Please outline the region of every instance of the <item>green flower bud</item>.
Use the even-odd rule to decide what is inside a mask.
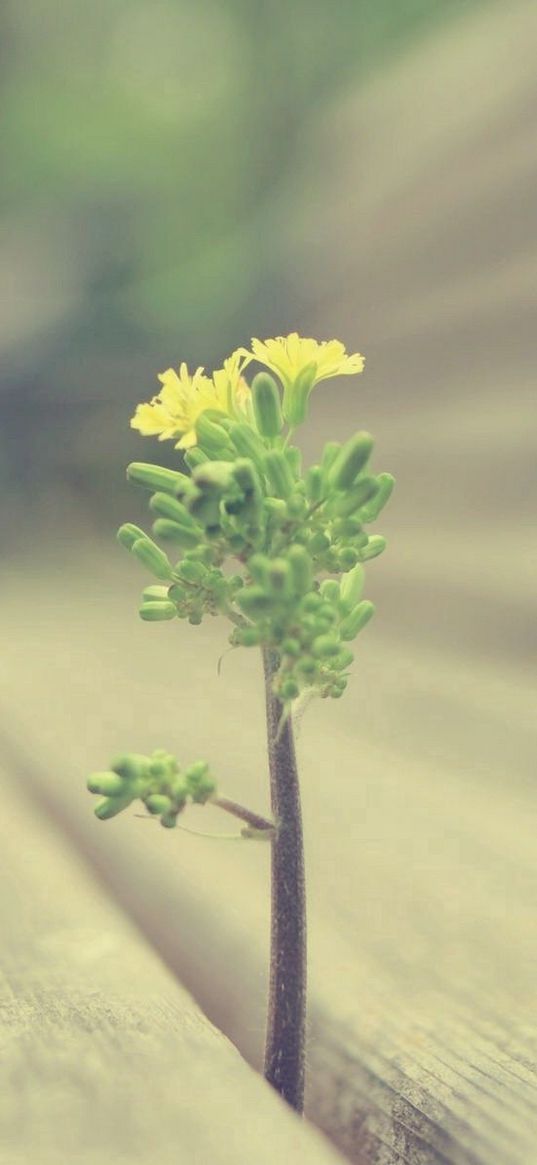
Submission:
[[[260,479],[254,464],[250,458],[241,458],[234,462],[232,471],[234,480],[243,492],[247,494],[252,493],[257,493],[261,494],[262,488]]]
[[[190,549],[196,547],[199,543],[201,532],[192,526],[188,527],[169,519],[159,518],[153,524],[152,528],[155,535],[163,540],[175,543],[186,549]]]
[[[284,387],[283,412],[285,419],[293,429],[306,419],[309,396],[314,385],[317,368],[317,364],[313,362],[304,367],[295,380]]]
[[[338,602],[340,595],[340,585],[337,580],[329,579],[324,579],[320,585],[320,592],[323,597],[331,602]]]
[[[284,455],[288,463],[294,478],[300,478],[302,465],[302,455],[300,449],[295,446],[287,446],[284,451]]]
[[[261,641],[262,636],[258,627],[252,626],[253,627],[236,628],[234,632],[235,642],[245,647],[258,646]]]
[[[225,461],[209,461],[193,470],[193,481],[198,488],[204,492],[208,491],[218,493],[222,493],[229,489],[233,482],[234,472],[234,467],[232,463]]]
[[[214,492],[200,493],[196,496],[189,499],[189,509],[192,516],[204,527],[219,527],[221,514],[220,513],[220,499],[218,494]]]
[[[208,462],[210,457],[198,446],[194,446],[187,450],[184,455],[184,460],[187,465],[192,471],[199,466]]]
[[[175,521],[184,526],[194,528],[194,522],[189,512],[184,504],[168,494],[156,492],[151,498],[149,502],[150,509],[161,517]]]
[[[287,560],[290,566],[292,573],[294,588],[297,594],[304,595],[309,591],[312,585],[312,564],[310,556],[304,546],[294,545],[289,550],[287,556]]]
[[[126,523],[121,526],[117,532],[116,536],[118,541],[129,550],[131,550],[135,542],[142,538],[146,537],[145,533],[142,529],[131,523]]]
[[[271,527],[279,527],[285,524],[288,519],[288,512],[286,504],[282,499],[269,497],[264,499],[263,503],[263,507],[267,515]]]
[[[329,548],[330,544],[330,540],[325,534],[318,532],[310,538],[308,545],[308,549],[312,555],[317,555],[321,554]]]
[[[90,793],[112,796],[125,792],[125,782],[119,775],[112,771],[92,773],[87,782],[87,788]]]
[[[367,545],[361,550],[360,555],[361,561],[366,561],[374,558],[382,553],[386,546],[386,539],[380,535],[373,535],[369,537]]]
[[[300,607],[301,612],[306,613],[316,613],[322,605],[323,601],[322,597],[319,592],[315,592],[308,593],[304,596],[301,602]]]
[[[327,442],[324,447],[321,464],[323,477],[327,477],[331,467],[340,451],[342,447],[341,442]]]
[[[354,661],[354,655],[350,650],[346,649],[340,652],[330,660],[331,667],[338,671],[346,670]]]
[[[349,611],[357,604],[361,597],[365,580],[365,574],[362,566],[358,562],[352,570],[342,576],[339,586],[340,594],[340,607],[343,612]]]
[[[207,567],[202,563],[198,561],[194,561],[186,557],[178,566],[178,572],[182,578],[191,583],[199,583],[207,578]]]
[[[292,592],[292,575],[290,566],[286,560],[282,558],[272,560],[268,573],[268,586],[275,597],[284,596],[290,596]]]
[[[221,425],[208,418],[206,412],[202,412],[198,417],[195,423],[196,434],[199,442],[203,449],[209,453],[218,456],[222,450],[229,448],[229,444],[228,435],[225,428]]]
[[[165,828],[175,828],[177,824],[177,815],[180,810],[176,807],[163,814],[160,818],[161,825]]]
[[[135,542],[131,548],[131,553],[158,578],[165,580],[171,579],[172,573],[171,566],[166,554],[150,539],[146,535]]]
[[[300,655],[301,647],[300,642],[297,638],[291,637],[286,637],[281,644],[282,652],[295,658]]]
[[[358,432],[343,445],[328,472],[328,482],[334,488],[340,490],[346,490],[352,485],[356,478],[367,462],[373,447],[373,438],[366,432]]]
[[[296,520],[304,517],[307,511],[307,502],[304,496],[299,493],[292,493],[287,501],[287,508],[290,517]]]
[[[276,449],[266,454],[264,461],[266,475],[272,488],[279,497],[287,499],[294,490],[294,479],[291,470],[284,454]]]
[[[248,615],[252,615],[254,618],[265,613],[271,608],[273,600],[260,586],[255,586],[251,587],[246,587],[237,595],[236,602],[239,607]]]
[[[306,495],[310,503],[316,503],[322,498],[323,474],[320,466],[313,466],[306,472],[305,479],[305,485]]]
[[[248,570],[254,580],[264,586],[266,585],[271,564],[271,560],[267,555],[260,553],[256,553],[249,558],[248,563]]]
[[[170,798],[167,796],[159,794],[150,794],[143,800],[149,812],[154,815],[159,815],[164,814],[170,811],[172,803]]]
[[[180,472],[156,465],[141,463],[131,463],[127,468],[127,476],[129,480],[153,491],[157,490],[174,495],[190,485],[189,478]]]
[[[338,564],[339,568],[347,571],[353,568],[358,561],[360,556],[354,548],[350,547],[345,547],[339,551],[338,558]]]
[[[264,444],[260,437],[247,423],[237,423],[232,425],[229,431],[229,436],[232,442],[240,456],[252,460],[259,470],[263,471],[263,461],[266,451]]]
[[[198,761],[191,764],[184,772],[186,789],[191,798],[194,803],[204,803],[215,792],[216,784],[209,771],[209,767],[207,763],[202,761]]]
[[[280,695],[283,700],[291,700],[296,698],[299,693],[299,687],[295,680],[288,678],[283,681],[280,690]]]
[[[254,416],[258,431],[263,437],[270,438],[276,437],[280,433],[283,426],[283,418],[281,410],[280,395],[275,380],[267,373],[261,372],[254,377],[251,385],[252,401]]]
[[[312,652],[318,658],[327,658],[338,654],[341,645],[337,636],[330,634],[323,634],[316,637],[312,644]]]
[[[144,601],[168,601],[170,588],[166,586],[156,585],[151,585],[143,589],[142,597]]]
[[[298,670],[306,675],[312,675],[317,669],[318,665],[316,660],[310,655],[305,655],[297,661],[296,668]]]
[[[349,517],[347,518],[337,518],[333,524],[332,529],[333,536],[338,539],[345,539],[352,538],[358,534],[362,534],[362,527],[360,522],[355,518]]]
[[[169,601],[165,602],[161,601],[147,601],[142,603],[139,609],[140,618],[145,621],[167,621],[175,618],[177,612],[174,603]]]
[[[132,802],[133,798],[130,794],[123,797],[107,797],[98,803],[94,810],[95,815],[101,820],[105,820],[110,819],[117,815]]]
[[[390,473],[381,473],[376,477],[377,487],[377,492],[371,500],[364,508],[361,512],[360,518],[365,524],[374,521],[387,503],[393,491],[395,484],[395,479]]]
[[[141,754],[121,754],[113,759],[111,765],[111,769],[125,780],[133,781],[144,777],[148,774],[149,758]]]
[[[378,488],[377,479],[372,476],[364,476],[353,486],[333,502],[333,512],[340,517],[346,517],[354,513],[358,510],[370,499],[376,495]]]
[[[367,600],[362,600],[341,623],[339,628],[341,639],[348,641],[354,639],[357,634],[369,621],[375,612],[375,607],[373,603]]]

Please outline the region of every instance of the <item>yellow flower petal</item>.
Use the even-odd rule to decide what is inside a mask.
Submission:
[[[319,342],[311,338],[300,337],[295,331],[286,337],[278,337],[263,341],[253,338],[252,343],[252,356],[278,375],[285,387],[292,385],[304,368],[311,364],[316,364],[316,370],[313,384],[333,376],[361,373],[364,366],[364,357],[357,353],[352,355],[347,354],[344,344],[337,340]]]

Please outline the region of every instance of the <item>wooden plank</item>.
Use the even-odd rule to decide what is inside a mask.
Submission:
[[[2,1165],[62,1165],[75,1161],[85,1165],[108,1165],[112,1162],[234,1165],[238,1162],[288,1160],[328,1165],[341,1159],[331,1147],[292,1114],[243,1060],[231,1044],[216,1031],[113,904],[103,895],[58,834],[13,788],[12,774],[5,774],[0,831],[3,860],[0,900],[3,938],[0,959],[0,1158]]]
[[[533,914],[537,876],[534,838],[535,796],[531,772],[533,691],[523,672],[492,671],[486,661],[443,658],[415,649],[410,660],[403,640],[384,640],[377,629],[363,643],[351,693],[337,706],[320,705],[302,724],[299,741],[304,794],[310,907],[311,1037],[309,1052],[309,1113],[356,1161],[470,1165],[529,1165],[536,1138],[535,1011],[537,952]],[[263,846],[227,844],[165,831],[132,815],[106,824],[92,820],[84,773],[126,748],[171,747],[186,759],[206,753],[228,792],[266,810],[260,670],[254,654],[239,653],[224,660],[224,677],[216,677],[215,660],[226,645],[221,623],[177,629],[177,653],[170,634],[135,622],[132,607],[136,585],[131,564],[89,545],[48,566],[40,554],[42,602],[26,620],[35,583],[21,561],[16,585],[1,592],[6,676],[3,717],[18,756],[17,775],[53,807],[95,868],[213,1018],[254,1063],[259,1061],[263,1033],[269,857]],[[220,830],[229,824],[192,809],[189,825]]]

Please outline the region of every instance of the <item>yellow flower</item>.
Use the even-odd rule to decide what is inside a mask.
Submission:
[[[364,366],[364,357],[359,354],[347,354],[344,344],[337,340],[319,342],[314,339],[301,337],[295,332],[287,336],[261,341],[254,338],[249,358],[257,360],[280,378],[283,386],[283,414],[292,429],[306,418],[309,396],[315,384],[330,377],[361,373]]]
[[[359,354],[347,355],[344,344],[337,340],[319,342],[314,339],[301,337],[295,332],[286,337],[279,337],[263,341],[253,338],[251,356],[277,374],[285,387],[293,383],[304,369],[311,365],[316,365],[311,386],[324,379],[340,375],[361,373],[364,366],[364,357]]]
[[[179,438],[176,448],[189,448],[197,443],[195,425],[198,418],[206,410],[216,410],[236,418],[244,411],[249,394],[249,390],[242,378],[242,369],[246,361],[240,352],[235,352],[224,364],[223,369],[217,371],[212,379],[206,376],[201,366],[191,375],[186,364],[182,363],[178,373],[173,369],[168,369],[158,377],[162,386],[159,392],[150,402],[138,405],[130,425],[145,436],[158,436],[160,440]]]

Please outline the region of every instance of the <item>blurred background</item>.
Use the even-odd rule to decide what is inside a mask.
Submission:
[[[469,1017],[480,999],[503,1016],[525,1011],[535,973],[524,977],[535,920],[528,887],[534,842],[535,539],[534,343],[537,278],[537,7],[533,0],[263,0],[48,0],[5,0],[2,12],[2,199],[0,207],[1,364],[0,521],[2,526],[0,752],[9,756],[8,779],[27,785],[49,809],[210,1014],[253,1060],[259,1057],[266,940],[266,860],[241,848],[202,842],[126,817],[105,826],[93,819],[84,777],[119,752],[165,746],[188,758],[206,754],[229,794],[266,808],[266,778],[259,760],[264,728],[258,661],[245,651],[226,658],[221,680],[214,663],[226,646],[228,629],[217,619],[196,628],[142,625],[135,612],[145,575],[114,541],[116,526],[127,519],[148,526],[144,500],[124,479],[130,459],[179,464],[172,445],[141,438],[128,427],[134,407],[157,391],[157,373],[184,360],[211,369],[239,344],[294,330],[321,339],[336,337],[367,356],[365,375],[319,386],[300,437],[306,457],[314,459],[323,441],[367,428],[378,442],[374,468],[396,473],[398,490],[376,529],[389,537],[387,554],[368,566],[368,590],[379,614],[364,634],[346,699],[306,715],[300,732],[311,900],[311,977],[316,1000],[342,999],[362,1048],[381,1039],[393,1056],[385,1021],[393,1005],[412,1045],[416,1018],[430,1032],[450,1010],[454,983],[464,981]],[[214,964],[228,959],[231,973],[215,980]]]

